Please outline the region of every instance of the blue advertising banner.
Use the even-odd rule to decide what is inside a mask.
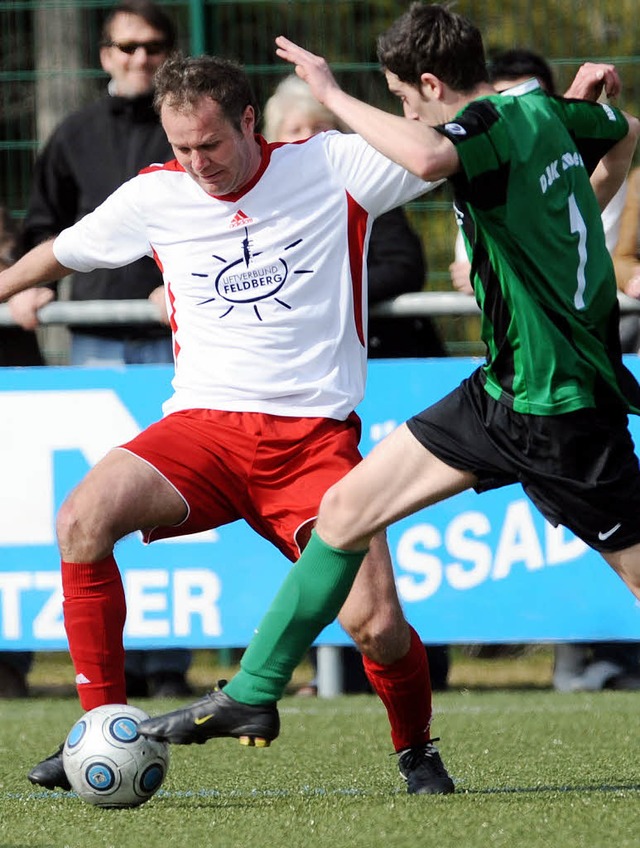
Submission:
[[[432,643],[564,641],[640,638],[640,616],[637,602],[601,558],[563,528],[551,528],[516,486],[479,496],[471,491],[405,519],[388,530],[399,592],[408,617],[425,641]],[[67,648],[62,620],[59,561],[55,540],[55,513],[66,494],[111,447],[127,440],[158,417],[170,389],[172,370],[169,366],[132,366],[118,369],[32,368],[0,370],[0,650]],[[241,522],[202,534],[144,546],[136,534],[119,543],[116,553],[126,588],[128,610],[125,641],[128,648],[176,646],[223,647],[246,645],[290,565],[283,556]],[[377,360],[370,363],[367,397],[359,409],[363,422],[362,448],[365,453],[394,427],[456,386],[479,363],[466,357],[442,360]],[[335,623],[320,635],[321,644],[342,644],[348,641]],[[630,356],[628,366],[640,376],[639,359]],[[630,422],[637,445],[639,421]]]

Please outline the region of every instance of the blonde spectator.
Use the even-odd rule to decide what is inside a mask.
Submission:
[[[306,83],[295,75],[289,75],[280,82],[265,105],[263,124],[263,134],[268,141],[282,141],[293,142],[305,139],[327,130],[342,129],[334,115],[315,99]]]

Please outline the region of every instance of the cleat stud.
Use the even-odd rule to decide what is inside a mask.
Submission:
[[[260,748],[266,748],[270,746],[270,740],[262,738],[256,738],[254,741],[255,747]]]
[[[253,739],[247,736],[239,736],[238,739],[240,744],[248,747],[253,746]]]

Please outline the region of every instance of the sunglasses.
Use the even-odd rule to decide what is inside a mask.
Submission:
[[[133,42],[120,43],[112,41],[105,46],[114,47],[128,55],[133,55],[140,48],[144,49],[148,56],[154,56],[167,52],[167,43],[163,41]]]

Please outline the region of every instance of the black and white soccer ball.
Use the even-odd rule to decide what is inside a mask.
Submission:
[[[169,748],[167,743],[145,738],[138,733],[138,724],[149,717],[142,709],[128,705],[104,705],[85,713],[72,727],[65,741],[62,756],[65,771],[73,790],[87,803],[102,807],[136,807],[148,801],[161,786],[169,767]]]

